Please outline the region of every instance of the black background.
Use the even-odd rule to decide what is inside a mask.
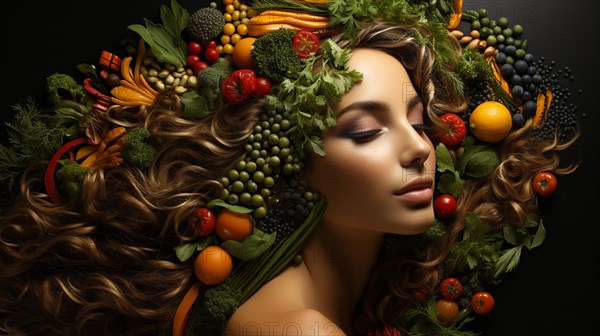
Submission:
[[[524,250],[520,266],[504,278],[501,284],[492,290],[496,300],[496,308],[490,316],[480,317],[469,325],[483,335],[546,335],[562,331],[568,335],[582,335],[595,328],[599,314],[599,292],[596,275],[599,267],[600,223],[597,218],[600,184],[597,171],[599,155],[597,148],[599,143],[597,94],[600,56],[598,44],[598,15],[600,11],[600,2],[596,1],[465,1],[464,9],[487,8],[491,17],[507,16],[511,24],[520,23],[525,28],[523,35],[529,39],[529,52],[538,58],[544,56],[548,62],[554,59],[557,69],[567,66],[572,69],[575,79],[570,85],[573,92],[571,102],[577,105],[582,116],[582,138],[568,153],[569,158],[582,161],[580,168],[572,175],[559,177],[559,188],[554,195],[540,201],[547,233],[546,240],[542,246],[531,251]],[[135,23],[143,24],[143,17],[159,23],[159,5],[170,5],[169,0],[155,1],[128,0],[124,1],[107,0],[103,1],[17,1],[3,10],[0,71],[2,84],[0,111],[1,121],[8,121],[13,116],[10,106],[28,96],[43,97],[45,78],[55,72],[78,74],[75,65],[82,63],[96,64],[101,51],[106,50],[118,53],[120,40],[129,32],[127,25]],[[179,3],[191,13],[209,2],[180,0]]]

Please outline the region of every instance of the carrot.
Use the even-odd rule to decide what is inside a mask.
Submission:
[[[512,94],[509,87],[508,83],[503,77],[501,74],[500,68],[498,66],[493,55],[492,55],[487,58],[487,62],[489,63],[492,70],[492,72],[494,76],[501,86],[505,92],[512,97]]]
[[[448,27],[449,30],[453,30],[457,28],[459,25],[462,18],[462,14],[463,0],[454,0],[453,5],[453,13],[450,14],[450,17]]]
[[[539,126],[543,122],[545,115],[550,107],[553,97],[552,93],[548,88],[545,92],[541,92],[538,94],[536,111],[533,122],[533,126]]]
[[[266,10],[268,11],[261,12],[258,16],[278,16],[291,17],[303,20],[310,21],[314,21],[318,22],[329,21],[328,17],[316,15],[308,13],[298,12],[279,10]]]
[[[92,154],[86,157],[80,166],[92,169],[103,169],[112,168],[122,162],[122,159],[115,159],[121,156],[120,150],[125,144],[123,140],[126,130],[124,127],[117,127],[108,132],[108,133],[98,146],[96,146],[96,151]]]
[[[198,281],[192,285],[192,286],[185,295],[182,301],[178,307],[175,314],[173,326],[173,336],[184,336],[185,327],[189,318],[189,313],[193,304],[198,296],[200,288],[202,284],[200,281]]]
[[[323,29],[329,27],[329,21],[314,21],[301,19],[289,16],[262,15],[258,15],[250,19],[248,26],[254,25],[271,24],[283,23],[288,24],[299,27],[301,29]]]

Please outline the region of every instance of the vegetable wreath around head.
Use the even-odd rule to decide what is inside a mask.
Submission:
[[[567,101],[569,89],[543,60],[529,53],[524,27],[503,17],[490,17],[486,9],[464,10],[462,1],[370,0],[227,0],[186,9],[175,0],[160,7],[160,21],[145,20],[125,27],[135,38],[120,51],[102,51],[96,64],[77,64],[80,77],[58,72],[47,77],[47,104],[39,105],[32,99],[14,106],[14,121],[6,123],[10,145],[0,145],[0,178],[12,201],[1,209],[0,228],[0,333],[11,335],[220,335],[238,308],[291,265],[303,264],[302,249],[327,210],[327,198],[304,183],[314,159],[326,156],[322,134],[337,124],[334,107],[364,76],[347,65],[355,48],[372,48],[384,51],[402,61],[425,107],[426,121],[414,129],[426,129],[436,148],[435,190],[432,202],[436,220],[426,233],[411,235],[387,234],[375,269],[347,332],[356,335],[474,335],[467,322],[494,311],[493,287],[519,264],[521,250],[537,248],[544,241],[545,229],[537,206],[539,197],[552,197],[559,176],[574,171],[575,165],[560,169],[560,152],[575,142],[579,136],[577,107]]]

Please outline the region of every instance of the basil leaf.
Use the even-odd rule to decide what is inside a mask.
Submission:
[[[177,258],[182,262],[186,261],[188,259],[195,253],[196,249],[196,244],[194,243],[184,243],[186,244],[179,245],[175,247],[174,248]]]
[[[234,256],[244,261],[256,258],[268,249],[275,241],[276,233],[267,234],[255,228],[253,234],[245,238],[242,243],[240,243],[234,240],[228,240],[222,243],[221,247]]]
[[[217,207],[217,206],[226,208],[234,212],[241,213],[249,213],[253,211],[253,210],[242,206],[232,205],[227,203],[221,199],[213,199],[206,205],[208,208],[212,208]]]

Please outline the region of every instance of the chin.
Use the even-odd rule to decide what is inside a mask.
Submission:
[[[435,216],[432,208],[425,208],[420,210],[411,212],[410,214],[405,213],[400,216],[400,218],[392,222],[390,226],[390,233],[409,235],[421,234],[425,232],[431,228],[435,223]]]

